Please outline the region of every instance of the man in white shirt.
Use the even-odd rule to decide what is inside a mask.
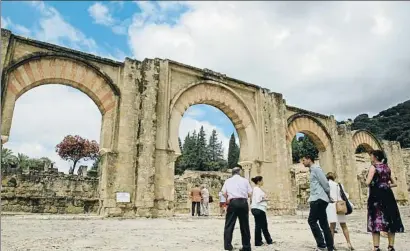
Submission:
[[[240,176],[241,168],[238,164],[232,171],[232,177],[226,180],[223,186],[222,191],[227,199],[227,203],[228,205],[226,215],[224,231],[224,250],[233,250],[232,241],[232,237],[237,218],[239,218],[240,229],[242,238],[242,251],[251,251],[249,219],[249,210],[248,199],[252,194],[252,188],[248,180]]]

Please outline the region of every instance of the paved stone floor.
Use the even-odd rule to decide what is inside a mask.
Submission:
[[[181,250],[204,251],[223,250],[223,244],[222,240],[224,220],[218,217],[200,218],[194,218],[187,216],[179,216],[167,219],[104,219],[94,216],[44,215],[2,215],[1,224],[1,236],[2,250],[9,251],[47,251],[51,250],[74,251],[105,251],[112,250],[155,251],[166,250],[177,251]],[[269,217],[269,226],[271,234],[276,242],[273,246],[252,248],[254,250],[281,250],[302,251],[313,250],[315,246],[313,238],[306,222],[306,212],[297,216]],[[371,251],[371,236],[366,232],[365,211],[356,211],[349,218],[349,226],[353,244],[358,251]],[[410,251],[410,231],[397,235],[397,242],[396,247],[397,251]],[[402,208],[401,211],[406,230],[410,228],[410,208]],[[343,236],[340,232],[335,238],[337,250],[347,250]],[[240,235],[238,224],[234,234],[233,244],[236,248],[240,248]],[[382,237],[382,250],[387,250],[387,239]],[[253,231],[253,219],[251,215],[251,231]]]

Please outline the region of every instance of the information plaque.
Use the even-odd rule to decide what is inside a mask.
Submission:
[[[124,192],[117,192],[116,195],[116,202],[125,203],[129,203],[130,201],[130,193]]]

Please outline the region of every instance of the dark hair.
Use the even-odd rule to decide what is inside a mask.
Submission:
[[[369,153],[374,156],[378,161],[384,163],[382,164],[387,164],[387,158],[385,154],[382,150],[374,150]]]
[[[335,181],[336,177],[336,174],[332,172],[328,172],[326,175],[326,178],[329,180]]]
[[[303,153],[302,158],[309,159],[313,162],[315,161],[315,159],[312,155],[308,154],[304,154]]]
[[[258,184],[259,182],[263,180],[263,177],[261,176],[257,176],[251,179],[251,180],[254,184]]]
[[[241,169],[242,170],[243,169],[242,166],[243,165],[237,164],[234,166],[237,167]]]

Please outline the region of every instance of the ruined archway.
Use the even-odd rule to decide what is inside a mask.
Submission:
[[[329,171],[334,171],[335,166],[333,158],[333,151],[331,142],[332,140],[330,135],[327,131],[325,126],[317,119],[307,114],[298,114],[291,116],[288,120],[287,136],[286,136],[289,148],[292,140],[296,135],[298,133],[302,133],[306,135],[314,143],[316,147],[319,152],[319,158],[320,164],[324,170]]]
[[[312,142],[318,153],[319,158],[318,163],[326,172],[331,171],[335,171],[335,165],[333,156],[332,141],[330,134],[327,132],[326,128],[319,120],[312,116],[307,114],[295,114],[288,119],[287,134],[286,136],[290,160],[293,160],[292,140],[300,133],[304,134],[309,139],[308,141],[311,147]],[[308,171],[301,163],[296,163],[291,166],[291,173],[292,185],[294,190],[293,197],[294,195],[294,200],[298,208],[306,208],[308,205],[308,188],[309,180]],[[316,155],[311,157],[317,157]]]
[[[61,54],[36,53],[24,57],[4,70],[2,78],[2,108],[1,112],[2,116],[2,126],[1,131],[2,143],[6,142],[9,136],[10,132],[15,104],[18,98],[26,92],[40,85],[53,84],[60,84],[73,87],[81,91],[91,98],[97,106],[102,115],[102,124],[100,140],[100,147],[106,149],[112,149],[114,139],[115,121],[120,94],[118,89],[114,86],[111,79],[94,66],[81,59]]]
[[[365,182],[367,176],[368,170],[371,164],[369,153],[373,150],[382,150],[381,143],[377,139],[371,132],[364,130],[359,130],[351,132],[353,133],[352,139],[353,145],[352,144],[355,162],[355,172],[357,176],[359,189],[359,193],[360,203],[365,204],[367,199],[368,193],[368,188]]]
[[[368,131],[364,130],[358,130],[353,132],[353,136],[352,141],[353,139],[353,148],[356,152],[356,150],[359,146],[363,146],[366,151],[366,152],[370,152],[372,150],[381,150],[382,148],[380,143],[374,135]]]
[[[238,134],[241,146],[240,151],[240,161],[250,161],[255,159],[254,146],[255,142],[249,139],[255,138],[255,122],[253,117],[245,103],[239,95],[233,90],[227,86],[214,81],[201,81],[190,85],[175,95],[171,102],[170,109],[170,118],[169,125],[170,131],[168,140],[170,149],[174,151],[176,155],[181,155],[178,140],[178,131],[181,119],[185,111],[191,106],[197,104],[205,104],[213,106],[221,110],[232,122]]]
[[[2,77],[2,85],[1,134],[2,144],[7,142],[10,132],[15,104],[18,98],[26,92],[40,85],[53,84],[59,84],[73,87],[81,91],[91,98],[98,108],[102,115],[100,138],[100,152],[103,158],[105,153],[115,150],[116,138],[118,128],[117,121],[120,99],[120,94],[119,89],[115,86],[110,78],[97,67],[83,59],[65,54],[55,53],[35,53],[25,56],[16,62],[12,62],[8,67],[4,69]],[[106,161],[101,165],[100,180],[100,200],[103,201],[110,196],[107,189],[108,181],[108,162]]]

